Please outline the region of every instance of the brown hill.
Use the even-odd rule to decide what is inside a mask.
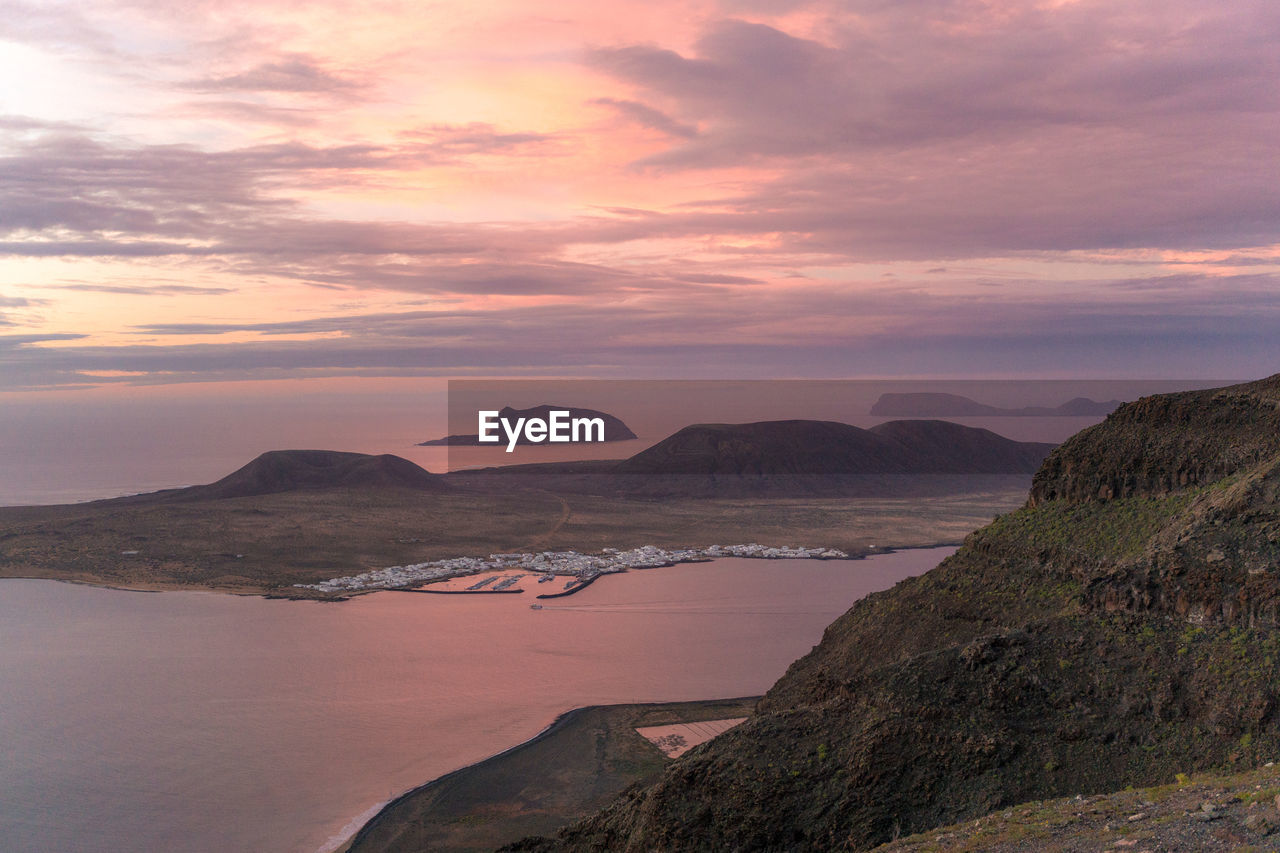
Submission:
[[[161,493],[170,499],[201,500],[243,497],[292,491],[330,488],[395,487],[423,490],[439,490],[445,488],[441,479],[411,462],[390,454],[375,455],[323,450],[281,450],[265,452],[241,468],[214,483]]]
[[[738,424],[702,424],[686,427],[661,442],[625,460],[614,469],[617,474],[697,475],[819,475],[1032,473],[1054,445],[1012,441],[987,430],[968,427],[944,421],[929,420],[888,422],[868,430],[833,421],[788,420]]]
[[[942,420],[898,420],[883,423],[872,428],[868,431],[883,439],[895,442],[902,447],[914,470],[921,473],[1034,473],[1054,445],[1049,443],[1013,441],[986,429],[969,427]]]

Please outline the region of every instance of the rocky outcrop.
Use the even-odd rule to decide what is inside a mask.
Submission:
[[[1006,808],[973,821],[937,828],[876,848],[877,853],[936,853],[941,850],[980,850],[984,853],[1075,853],[1106,850],[1193,851],[1200,853],[1231,853],[1280,850],[1280,768],[1269,762],[1264,768],[1225,775],[1179,775],[1175,784],[1088,796],[1079,795]]]
[[[1034,478],[1030,499],[1032,505],[1052,500],[1089,501],[1144,495],[1161,495],[1214,482],[1280,453],[1280,377],[1273,378],[1225,388],[1148,397],[1123,406],[1108,416],[1104,423],[1082,431],[1051,453]]]

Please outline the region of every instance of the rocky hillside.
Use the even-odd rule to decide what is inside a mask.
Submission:
[[[857,850],[1026,801],[1172,782],[1178,773],[1253,766],[1280,753],[1280,442],[1276,426],[1279,377],[1232,388],[1149,398],[1127,405],[1052,453],[1037,475],[1029,504],[969,536],[963,548],[932,572],[861,601],[828,628],[821,644],[789,669],[746,723],[677,761],[654,786],[630,792],[603,811],[549,839],[529,839],[513,848],[524,850]]]
[[[1199,853],[1280,851],[1280,768],[1270,761],[1261,769],[1227,775],[1178,775],[1171,784],[1088,796],[1083,795],[1028,803],[992,813],[981,818],[902,838],[876,849],[876,853],[941,853],[945,851],[980,851],[984,853],[1095,853],[1099,851],[1195,851]]]
[[[1052,453],[1036,476],[1030,498],[1033,504],[1061,499],[1075,502],[1142,495],[1162,496],[1192,486],[1207,485],[1280,453],[1280,388],[1274,378],[1257,382],[1223,388],[1148,397],[1122,407],[1109,415],[1104,423],[1083,431]]]

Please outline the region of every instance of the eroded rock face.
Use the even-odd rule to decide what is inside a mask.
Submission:
[[[867,849],[894,836],[973,817],[1024,800],[1169,782],[1176,773],[1261,762],[1280,750],[1280,377],[1231,388],[1150,398],[1130,404],[1053,452],[1039,472],[1027,506],[970,535],[962,549],[932,572],[861,601],[828,628],[823,640],[770,690],[749,722],[681,758],[655,786],[628,794],[604,811],[550,839],[530,839],[518,850],[804,850]]]
[[[1165,500],[1171,510],[1159,529],[1149,537],[1141,554],[1095,567],[1073,565],[1072,571],[1086,589],[1085,603],[1093,609],[1155,614],[1200,625],[1221,625],[1241,628],[1280,627],[1280,460],[1273,457],[1210,485],[1184,491],[1184,500]]]
[[[1051,453],[1035,476],[1030,497],[1032,505],[1054,500],[1087,501],[1146,495],[1161,495],[1214,482],[1258,463],[1280,452],[1280,375],[1260,381],[1226,388],[1147,397],[1120,407],[1100,425],[1084,430]]]

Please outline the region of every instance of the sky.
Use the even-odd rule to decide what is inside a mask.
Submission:
[[[19,395],[258,382],[472,376],[693,377],[1259,377],[1280,371],[1280,8],[1273,0],[1047,0],[817,0],[338,2],[331,0],[47,0],[0,3],[0,373],[0,393]]]

